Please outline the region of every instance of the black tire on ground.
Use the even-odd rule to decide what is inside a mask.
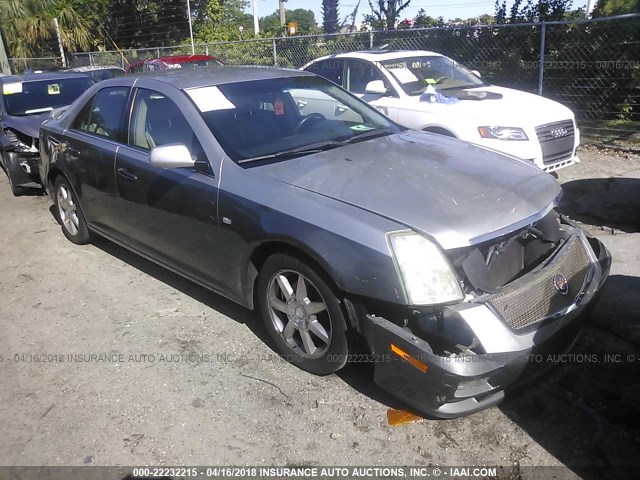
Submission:
[[[14,161],[10,153],[2,152],[2,165],[6,175],[8,179],[9,185],[14,196],[18,197],[26,194],[29,189],[25,187],[15,185],[12,174],[12,170],[14,167],[13,163]]]
[[[349,350],[347,338],[347,327],[340,303],[333,290],[316,270],[297,258],[283,254],[274,254],[265,261],[258,277],[256,288],[256,305],[266,330],[278,353],[291,363],[304,370],[317,375],[325,375],[338,371],[346,364]],[[285,290],[291,294],[288,301],[286,297]],[[302,288],[299,284],[302,275]],[[289,324],[289,331],[285,328]]]
[[[73,243],[80,245],[89,243],[93,240],[94,235],[88,228],[82,210],[72,189],[66,178],[62,176],[58,176],[55,181],[54,186],[54,198],[56,213],[58,220],[61,225],[63,233],[67,239]]]

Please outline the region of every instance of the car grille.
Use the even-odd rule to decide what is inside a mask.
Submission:
[[[588,273],[592,266],[582,241],[576,238],[569,245],[562,249],[548,265],[521,278],[509,284],[497,293],[489,297],[488,301],[495,311],[499,313],[510,327],[514,329],[520,329],[541,321],[571,305],[581,293]],[[567,295],[560,294],[555,288],[553,278],[557,275],[563,275],[568,282],[569,287]]]
[[[569,159],[573,155],[573,151],[575,138],[575,129],[573,120],[567,120],[539,126],[535,130],[541,146],[544,164],[550,164]]]

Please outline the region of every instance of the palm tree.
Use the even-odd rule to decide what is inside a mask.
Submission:
[[[70,50],[86,50],[90,45],[92,38],[92,28],[88,21],[77,11],[75,2],[71,0],[0,0],[0,30],[2,34],[10,56],[18,58],[28,58],[35,54],[51,53],[43,51],[43,40],[50,39],[55,33],[54,26],[54,18],[58,19],[60,30],[60,39],[64,48]]]

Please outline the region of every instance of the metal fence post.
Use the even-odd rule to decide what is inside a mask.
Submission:
[[[125,69],[125,60],[124,55],[122,51],[120,51],[121,61],[121,68]]]
[[[542,95],[543,91],[544,71],[545,52],[546,42],[546,22],[542,20],[541,27],[540,54],[539,57],[539,67],[538,90],[538,95]]]
[[[276,43],[276,39],[274,38],[272,39],[273,49],[273,56],[274,66],[278,67],[277,52]]]
[[[374,41],[374,35],[373,31],[370,31],[369,34],[369,49],[371,50],[373,49]]]
[[[205,45],[205,54],[208,55],[209,55],[209,45],[207,45],[209,44]]]
[[[94,61],[92,52],[89,52],[89,62],[90,66],[94,66]]]

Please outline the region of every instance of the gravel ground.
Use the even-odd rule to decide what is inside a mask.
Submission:
[[[79,248],[65,239],[51,213],[48,196],[11,197],[5,175],[0,179],[1,243],[0,258],[0,426],[0,465],[131,465],[148,464],[223,465],[485,465],[520,466],[545,465],[594,466],[602,479],[610,466],[639,465],[640,429],[639,385],[640,362],[627,362],[627,356],[639,354],[640,223],[627,220],[640,214],[640,180],[621,176],[640,169],[640,157],[590,148],[582,150],[582,163],[559,174],[567,190],[561,207],[606,242],[615,258],[612,275],[593,319],[574,351],[599,358],[599,362],[567,362],[533,385],[514,393],[502,406],[452,421],[423,420],[397,427],[387,425],[387,409],[403,407],[373,384],[369,365],[352,365],[336,376],[314,377],[278,359],[265,342],[253,314],[107,241]],[[605,354],[621,354],[619,362],[601,360]]]

